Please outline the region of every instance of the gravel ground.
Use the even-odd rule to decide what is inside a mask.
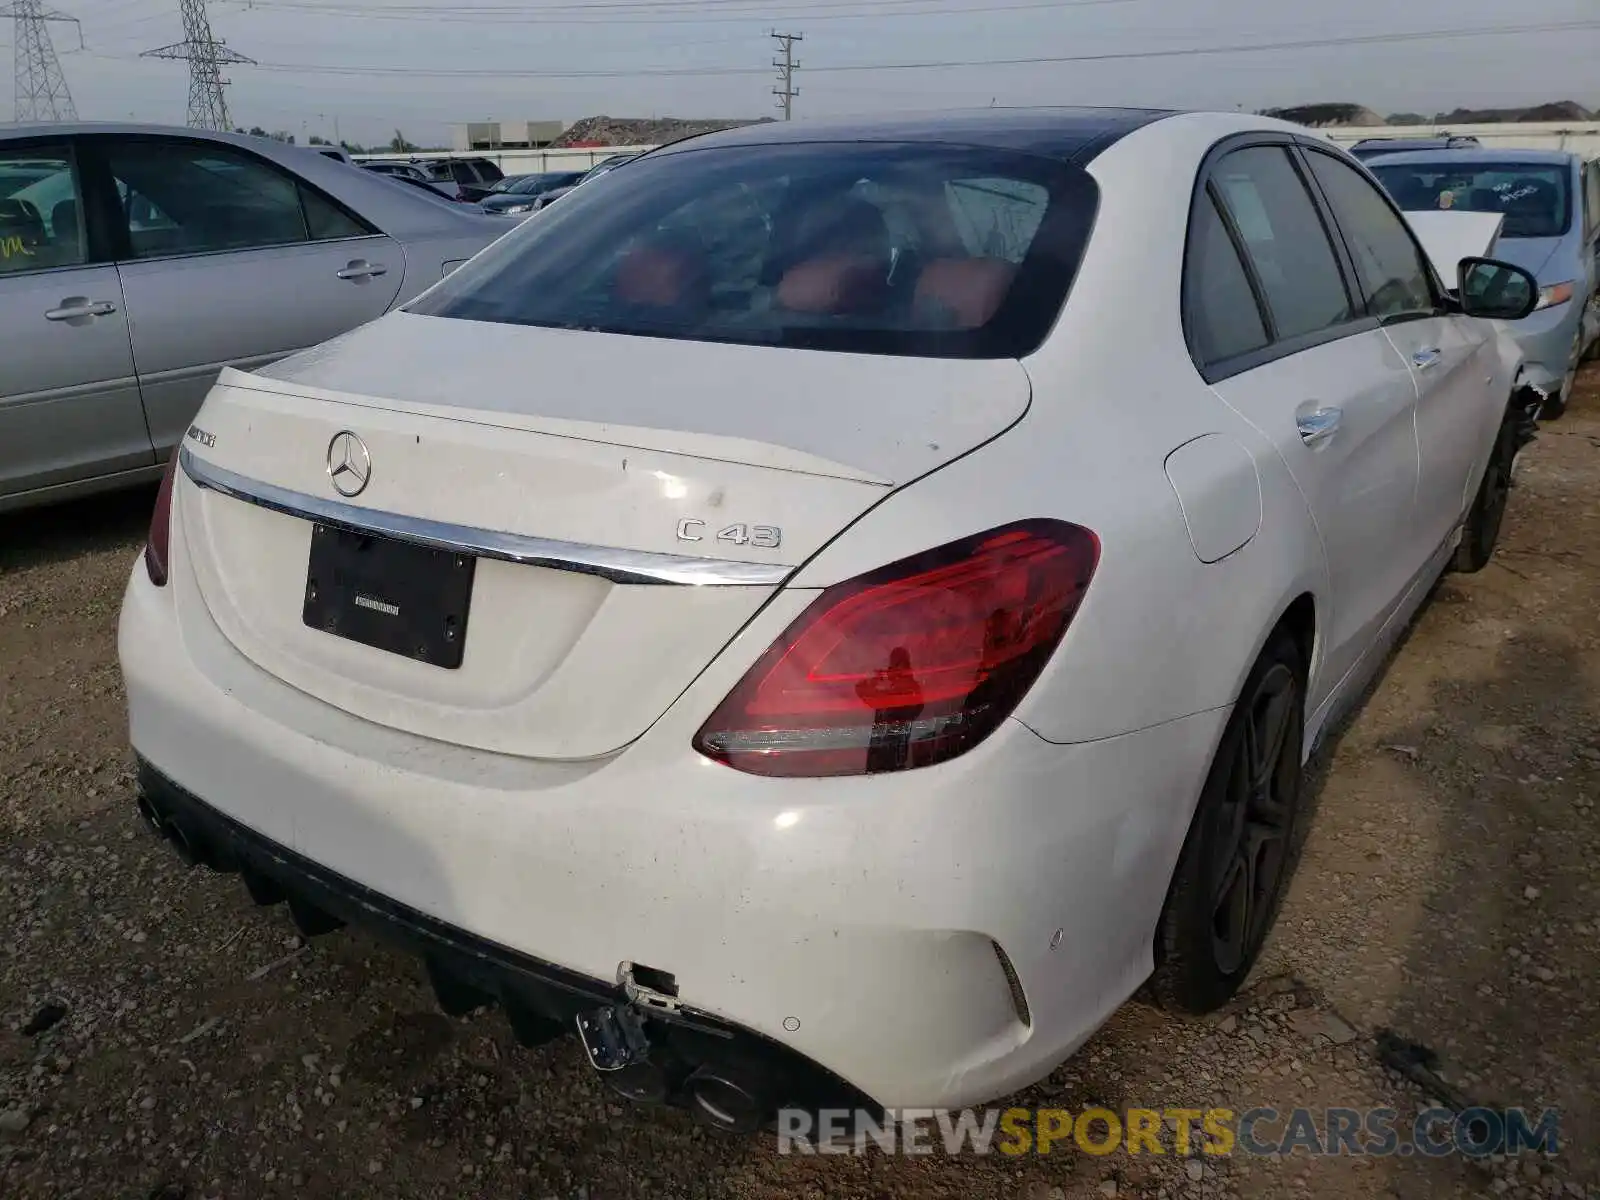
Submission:
[[[256,910],[236,881],[184,869],[136,823],[113,636],[121,589],[142,538],[148,491],[0,520],[0,1197],[187,1197],[824,1197],[1339,1197],[1600,1197],[1600,1001],[1600,907],[1595,802],[1600,776],[1600,372],[1589,372],[1583,398],[1526,453],[1498,559],[1480,576],[1446,578],[1359,715],[1322,757],[1313,787],[1318,809],[1300,872],[1255,981],[1230,1011],[1204,1021],[1182,1021],[1131,1003],[1078,1055],[1016,1103],[1067,1107],[1391,1107],[1407,1117],[1430,1100],[1427,1090],[1378,1064],[1374,1036],[1385,1026],[1436,1049],[1448,1082],[1482,1102],[1562,1109],[1563,1143],[1555,1158],[1205,1158],[1094,1156],[781,1157],[769,1138],[731,1139],[702,1133],[679,1113],[618,1106],[592,1077],[573,1042],[524,1051],[494,1013],[454,1021],[437,1013],[417,966],[360,935],[345,931],[302,946],[280,910]]]

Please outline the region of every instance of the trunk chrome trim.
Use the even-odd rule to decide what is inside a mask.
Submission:
[[[179,450],[181,469],[199,487],[287,515],[474,556],[599,576],[623,584],[719,586],[781,585],[795,569],[789,565],[715,559],[592,545],[475,528],[387,512],[300,493],[238,474],[201,459],[185,446]]]

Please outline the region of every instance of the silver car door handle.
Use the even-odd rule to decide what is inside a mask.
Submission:
[[[1412,357],[1413,364],[1420,370],[1426,370],[1431,368],[1439,362],[1442,356],[1441,350],[1437,348],[1426,347],[1416,351]]]
[[[106,301],[89,301],[83,298],[73,297],[62,301],[61,306],[46,311],[44,315],[47,320],[56,322],[109,315],[117,311],[116,305]]]
[[[361,260],[357,260],[350,263],[344,268],[337,272],[337,277],[342,280],[358,280],[384,276],[387,272],[387,268],[382,264],[371,264]]]
[[[1342,420],[1342,409],[1335,407],[1325,407],[1297,416],[1297,427],[1303,443],[1309,446],[1322,442],[1333,435],[1337,430]]]

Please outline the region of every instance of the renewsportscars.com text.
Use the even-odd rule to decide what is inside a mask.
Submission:
[[[778,1123],[778,1149],[781,1154],[861,1154],[872,1148],[891,1154],[924,1155],[1079,1153],[1100,1156],[1124,1150],[1130,1155],[1286,1155],[1298,1150],[1311,1155],[1473,1157],[1530,1152],[1554,1155],[1559,1151],[1559,1112],[1551,1108],[1533,1115],[1521,1108],[1426,1109],[1410,1117],[1388,1108],[1300,1108],[1285,1112],[1266,1107],[1247,1110],[1171,1108],[1081,1109],[889,1110],[880,1117],[862,1110],[781,1110]]]

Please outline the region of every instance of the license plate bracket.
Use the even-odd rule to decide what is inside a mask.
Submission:
[[[312,531],[302,617],[305,625],[330,634],[445,669],[458,669],[463,659],[476,557],[316,522]]]

